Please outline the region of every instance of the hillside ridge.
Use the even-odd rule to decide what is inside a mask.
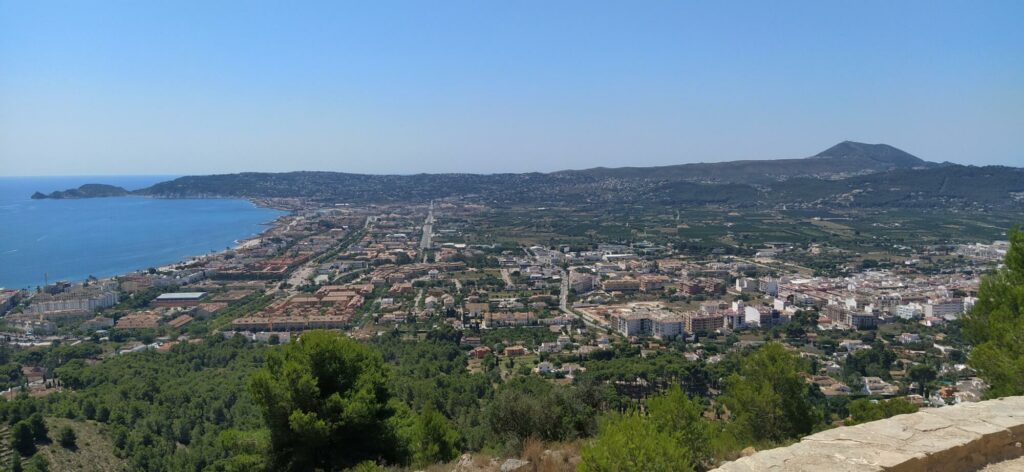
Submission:
[[[865,206],[881,207],[976,206],[1019,206],[1024,204],[1024,169],[992,166],[981,167],[931,163],[889,145],[845,141],[811,157],[796,159],[758,160],[652,167],[598,168],[572,171],[487,174],[460,173],[392,175],[315,171],[275,173],[250,172],[182,177],[131,192],[125,194],[164,198],[304,198],[323,201],[356,203],[425,201],[448,198],[464,198],[497,205],[536,204],[634,204],[808,207]],[[53,198],[56,193],[36,198]]]

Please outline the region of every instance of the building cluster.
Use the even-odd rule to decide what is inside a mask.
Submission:
[[[966,244],[957,246],[955,253],[960,256],[984,262],[1000,262],[1004,259],[1009,248],[1009,241],[996,241],[991,244],[976,243],[972,244]]]
[[[939,325],[958,317],[972,306],[979,282],[976,276],[957,273],[923,274],[908,270],[877,270],[860,272],[847,277],[807,277],[797,272],[760,274],[764,271],[756,265],[742,260],[723,258],[704,262],[671,257],[657,258],[631,258],[619,247],[612,263],[604,259],[584,266],[574,266],[568,275],[568,286],[577,297],[574,308],[625,333],[664,337],[666,333],[674,333],[676,325],[693,319],[685,333],[699,332],[707,327],[730,329],[777,326],[785,323],[801,309],[818,312],[822,329],[870,329],[896,318],[915,319],[927,326]],[[684,297],[691,305],[696,301],[712,300],[696,309],[671,302],[659,310],[622,309],[633,302],[678,300]],[[727,296],[744,300],[725,302]]]
[[[245,297],[251,292],[236,291],[213,293],[199,291],[189,292],[169,292],[161,294],[149,302],[148,308],[129,312],[116,318],[99,316],[86,321],[80,325],[80,329],[87,332],[111,329],[130,330],[154,329],[163,326],[181,328],[196,319],[206,319],[219,313],[233,302]]]
[[[0,315],[6,314],[10,310],[16,306],[21,300],[24,297],[25,293],[19,290],[4,289],[0,288]]]
[[[199,263],[214,280],[263,280],[276,281],[283,280],[296,268],[310,261],[313,257],[337,246],[357,228],[363,224],[366,216],[343,209],[317,209],[300,211],[295,214],[284,217],[272,228],[258,238],[254,238],[223,254],[203,259]]]
[[[919,321],[927,326],[938,325],[957,318],[971,307],[980,281],[977,277],[954,274],[929,275],[901,273],[889,270],[878,270],[858,273],[845,278],[820,278],[783,277],[779,287],[779,296],[799,307],[819,309],[821,316],[818,323],[824,328],[859,329],[872,328],[897,318]]]
[[[85,319],[96,311],[116,305],[120,299],[115,284],[108,282],[87,282],[81,284],[57,283],[44,287],[41,292],[34,295],[29,306],[20,314],[9,316],[10,319],[24,318],[51,321],[69,319]]]
[[[337,329],[346,326],[365,301],[364,296],[372,291],[372,287],[364,284],[322,286],[311,294],[302,293],[276,300],[259,312],[233,320],[231,324],[232,329],[240,331],[300,331],[308,329]]]

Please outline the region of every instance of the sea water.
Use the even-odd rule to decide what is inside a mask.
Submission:
[[[223,250],[266,229],[266,224],[285,213],[258,207],[243,199],[168,199],[129,197],[55,200],[31,200],[34,191],[45,193],[73,188],[86,183],[103,183],[135,190],[172,178],[168,176],[112,176],[108,177],[0,177],[0,288],[29,288],[44,284],[44,280],[82,280],[90,276],[106,277],[173,263],[190,257]]]

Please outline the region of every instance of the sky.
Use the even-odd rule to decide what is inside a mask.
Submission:
[[[950,1],[635,1],[305,1],[44,2],[0,0],[0,175],[208,174],[247,171],[323,170],[370,173],[553,171],[574,168],[661,165],[732,160],[807,157],[844,140],[891,144],[929,161],[1024,166],[1024,2]]]

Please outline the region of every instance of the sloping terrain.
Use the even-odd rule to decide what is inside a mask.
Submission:
[[[61,418],[48,418],[46,422],[52,442],[39,446],[37,454],[41,455],[47,460],[51,471],[116,471],[127,470],[127,461],[115,455],[115,448],[108,436],[102,433],[100,424],[92,421],[80,421]],[[60,445],[56,439],[59,432],[63,427],[69,427],[75,432],[77,448],[68,449]]]

